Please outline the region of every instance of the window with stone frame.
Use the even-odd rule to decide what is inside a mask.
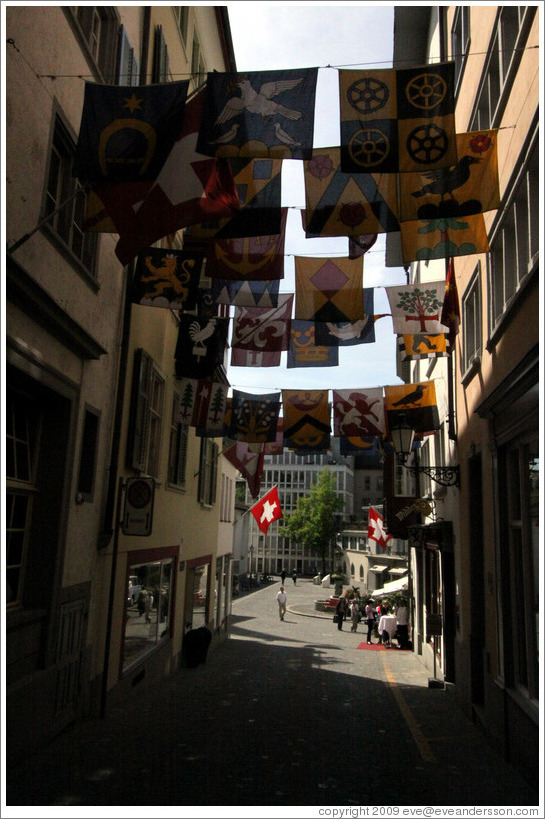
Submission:
[[[76,148],[75,143],[58,113],[55,119],[44,201],[43,218],[48,218],[44,228],[58,244],[94,278],[98,243],[98,234],[84,230],[86,194],[73,175],[73,166]]]

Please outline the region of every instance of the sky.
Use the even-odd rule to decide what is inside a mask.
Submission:
[[[340,145],[338,68],[392,67],[394,6],[378,3],[297,3],[227,2],[236,63],[238,72],[294,68],[318,67],[314,139],[314,147],[331,147]],[[375,327],[376,343],[339,348],[339,367],[286,369],[287,354],[283,352],[281,366],[265,368],[229,366],[228,377],[233,388],[253,393],[290,389],[335,389],[368,388],[402,383],[396,374],[396,339],[390,317],[377,320]],[[285,276],[280,286],[280,293],[294,293],[294,256],[346,257],[348,253],[348,239],[344,237],[307,239],[301,226],[300,209],[304,209],[305,199],[302,161],[284,161],[282,175],[282,205],[289,208],[285,250]],[[375,314],[390,313],[385,287],[407,282],[403,268],[385,268],[385,233],[364,256],[364,287],[374,287]]]

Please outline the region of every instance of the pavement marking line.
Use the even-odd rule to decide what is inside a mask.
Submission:
[[[431,749],[412,712],[406,702],[398,686],[391,668],[388,664],[386,658],[383,653],[382,658],[386,677],[398,706],[406,722],[419,751],[421,757],[424,762],[432,763],[436,763],[437,760]]]

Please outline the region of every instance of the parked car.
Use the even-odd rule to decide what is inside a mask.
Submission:
[[[132,605],[136,604],[139,595],[143,587],[140,582],[138,576],[130,576],[129,579],[127,605]]]

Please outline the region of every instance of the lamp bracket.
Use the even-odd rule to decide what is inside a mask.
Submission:
[[[404,465],[409,471],[412,476],[416,477],[418,473],[423,473],[435,482],[443,486],[455,486],[460,488],[460,469],[458,465],[454,466],[408,466]]]

